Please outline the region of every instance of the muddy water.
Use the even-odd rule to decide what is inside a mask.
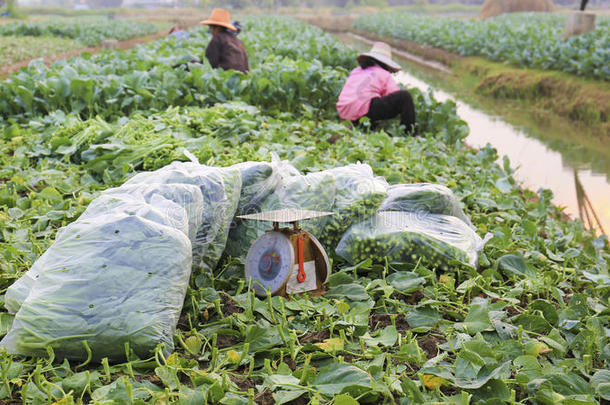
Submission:
[[[508,105],[499,105],[495,100],[487,100],[482,107],[460,100],[459,94],[451,94],[439,89],[440,85],[434,74],[430,74],[430,66],[419,62],[415,65],[406,59],[396,57],[397,61],[401,63],[405,69],[395,75],[397,81],[408,87],[415,87],[424,91],[432,88],[437,99],[442,100],[452,99],[456,102],[458,115],[467,122],[470,128],[470,133],[466,140],[469,145],[480,148],[488,143],[498,150],[499,155],[509,157],[512,167],[517,169],[514,176],[526,188],[537,190],[542,187],[553,191],[555,204],[565,207],[565,212],[574,217],[582,217],[588,224],[587,215],[598,231],[602,227],[606,233],[610,232],[610,151],[607,145],[598,144],[567,123],[552,119],[533,118]],[[338,35],[338,38],[356,49],[361,50],[370,46],[367,42],[349,35]],[[492,111],[511,118],[512,125],[498,117]]]

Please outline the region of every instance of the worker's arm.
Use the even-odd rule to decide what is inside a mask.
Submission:
[[[384,72],[384,75],[385,87],[383,96],[385,96],[400,90],[400,89],[392,75],[388,72]]]
[[[221,42],[218,36],[214,36],[211,40],[206,49],[205,55],[213,69],[216,68],[220,65],[221,51]]]

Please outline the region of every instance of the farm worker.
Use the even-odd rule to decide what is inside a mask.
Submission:
[[[168,37],[174,37],[178,39],[189,39],[190,35],[179,27],[177,26],[173,26],[170,30],[168,34]]]
[[[238,35],[240,33],[242,29],[242,25],[241,24],[237,19],[235,22],[234,20],[232,24],[236,29],[236,31],[229,31],[230,33],[234,35]]]
[[[238,71],[245,72],[249,71],[249,67],[247,55],[242,41],[228,31],[237,31],[237,28],[230,23],[230,15],[227,10],[214,8],[210,18],[200,23],[209,26],[213,36],[205,52],[206,57],[213,68],[233,69]]]
[[[388,44],[381,42],[375,42],[370,52],[361,53],[356,59],[360,66],[354,69],[350,74],[339,96],[336,106],[340,118],[355,122],[366,115],[371,121],[385,120],[400,116],[400,123],[405,126],[405,131],[407,135],[415,126],[415,109],[411,94],[407,91],[399,88],[391,74],[400,70],[401,66],[391,59],[391,49]]]

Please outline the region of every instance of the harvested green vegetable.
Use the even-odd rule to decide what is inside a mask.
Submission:
[[[482,241],[471,228],[462,221],[452,216],[432,214],[423,217],[415,213],[386,211],[378,213],[368,220],[359,223],[351,227],[341,240],[336,250],[337,254],[353,264],[369,259],[382,264],[387,260],[392,263],[410,263],[415,264],[419,262],[431,268],[446,270],[457,262],[470,266],[475,268],[477,261],[477,252],[482,246]]]
[[[117,361],[125,358],[125,342],[138,356],[147,357],[158,344],[164,343],[164,354],[173,352],[173,335],[182,306],[191,271],[191,244],[187,236],[174,228],[133,215],[115,213],[76,222],[64,229],[56,241],[38,261],[35,271],[30,270],[33,281],[29,293],[16,314],[12,329],[0,344],[11,353],[45,356],[47,345],[51,346],[57,356],[72,359],[86,359],[90,348],[92,359],[99,361],[103,356]]]
[[[243,215],[261,212],[261,206],[266,198],[274,192],[280,180],[280,176],[278,172],[275,164],[266,162],[244,162],[231,167],[239,170],[241,175],[242,187],[238,205],[235,215]],[[236,257],[241,256],[245,250],[244,247],[249,247],[250,240],[245,237],[248,225],[242,220],[238,218],[234,218],[232,222],[227,241],[226,250],[226,254]]]
[[[472,225],[470,220],[465,214],[460,205],[459,200],[450,189],[442,185],[426,183],[419,183],[415,184],[403,184],[391,186],[387,190],[387,196],[381,204],[379,208],[380,211],[393,211],[416,212],[421,215],[432,214],[441,214],[454,216],[462,220],[471,227]]]
[[[373,215],[386,195],[385,191],[387,184],[384,178],[375,177],[370,165],[358,163],[323,171],[334,177],[336,188],[335,197],[332,208],[333,215],[325,219],[322,230],[312,230],[318,237],[323,246],[330,252],[334,249],[343,235],[351,225],[369,217]]]
[[[197,185],[203,194],[203,214],[197,234],[193,243],[193,264],[204,273],[211,274],[215,268],[225,247],[231,222],[236,211],[241,189],[241,176],[239,170],[231,168],[218,168],[201,165],[193,162],[175,162],[154,172],[143,172],[131,178],[126,184],[164,183],[168,184],[175,183]]]

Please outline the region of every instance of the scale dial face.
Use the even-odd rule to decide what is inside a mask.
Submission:
[[[246,280],[252,279],[252,285],[258,295],[266,296],[266,289],[269,288],[272,294],[278,291],[282,287],[289,277],[295,262],[294,250],[289,238],[281,232],[268,232],[255,241],[248,253],[245,266]]]

